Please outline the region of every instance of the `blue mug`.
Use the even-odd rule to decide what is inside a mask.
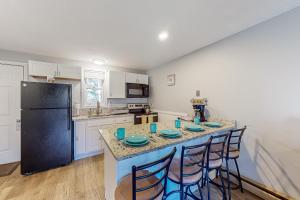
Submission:
[[[181,128],[181,120],[180,119],[176,119],[175,122],[175,128]]]
[[[152,133],[156,133],[157,131],[157,124],[155,123],[150,123],[150,132]]]
[[[194,119],[194,123],[197,125],[200,125],[200,118],[199,117],[195,117]]]
[[[116,132],[115,133],[115,137],[119,140],[123,140],[125,137],[125,128],[118,128]]]

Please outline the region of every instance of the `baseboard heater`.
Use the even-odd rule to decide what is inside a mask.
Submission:
[[[277,199],[284,200],[293,200],[295,199],[284,194],[282,194],[271,189],[262,184],[259,183],[253,180],[243,176],[241,176],[242,181],[243,185],[243,188],[256,195],[264,199],[273,200],[279,200]],[[230,173],[231,175],[236,177],[238,175],[234,172],[230,171]],[[234,179],[230,181],[232,181],[236,184],[238,184],[236,180]]]

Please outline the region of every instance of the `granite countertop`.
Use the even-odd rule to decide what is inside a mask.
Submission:
[[[134,115],[130,113],[126,113],[124,114],[105,114],[93,115],[89,116],[87,115],[73,116],[72,119],[73,121],[86,120],[96,119],[107,118],[122,117],[132,116]]]
[[[204,127],[206,131],[200,132],[191,132],[183,129],[179,129],[183,132],[182,137],[179,138],[167,139],[159,136],[159,131],[165,129],[174,129],[174,122],[166,123],[157,123],[157,133],[152,135],[149,131],[149,124],[135,125],[129,124],[131,123],[126,124],[118,125],[117,124],[110,128],[104,129],[100,129],[99,131],[104,141],[109,148],[116,160],[121,160],[139,155],[145,153],[153,151],[172,145],[188,141],[193,139],[202,137],[206,135],[211,134],[218,132],[230,130],[235,127],[235,121],[219,120],[213,120],[218,121],[224,125],[220,128],[214,128]],[[137,134],[149,135],[150,141],[148,145],[141,147],[130,147],[125,145],[120,141],[115,138],[114,134],[119,127],[126,128],[126,135]],[[182,122],[182,128],[186,122]]]

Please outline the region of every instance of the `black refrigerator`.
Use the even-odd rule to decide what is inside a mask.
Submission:
[[[46,170],[60,166],[66,165],[72,162],[73,137],[72,134],[72,123],[71,95],[72,89],[71,85],[65,84],[58,84],[34,82],[29,82],[23,81],[21,84],[21,174],[25,175],[29,175],[33,173]]]

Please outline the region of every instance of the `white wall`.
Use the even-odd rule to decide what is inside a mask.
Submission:
[[[287,193],[295,198],[300,200],[300,62],[300,7],[270,21],[259,25],[186,56],[167,64],[149,71],[152,88],[152,103],[157,110],[165,110],[192,113],[190,100],[195,94],[195,90],[200,89],[202,97],[208,97],[208,108],[212,116],[237,120],[240,126],[247,125],[248,129],[243,139],[242,152],[239,161],[242,175],[246,176],[275,189],[280,192]],[[172,87],[167,86],[167,75],[176,73],[176,85]]]

